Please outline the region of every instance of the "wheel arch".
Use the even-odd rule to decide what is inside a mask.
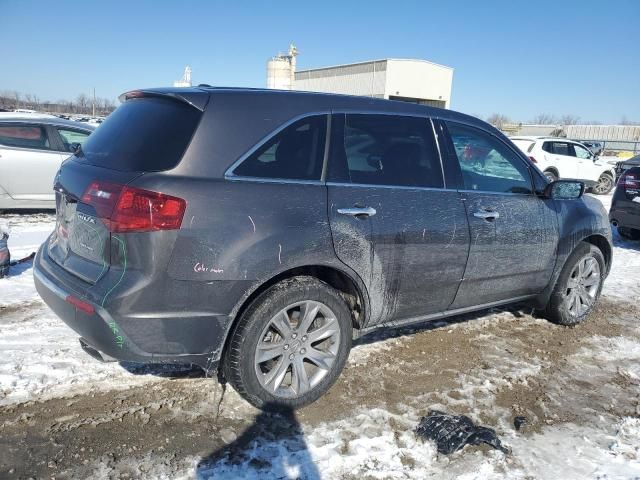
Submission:
[[[318,279],[330,285],[341,293],[351,312],[353,328],[358,329],[363,328],[366,324],[370,311],[368,294],[365,285],[356,274],[337,267],[333,265],[304,265],[287,269],[274,275],[263,281],[258,282],[255,287],[249,290],[237,303],[229,315],[231,319],[225,333],[223,348],[220,354],[220,367],[228,349],[231,333],[244,312],[261,294],[272,286],[284,280],[298,276],[310,276]]]

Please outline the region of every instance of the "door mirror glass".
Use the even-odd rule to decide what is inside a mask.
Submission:
[[[560,200],[570,200],[579,198],[583,195],[585,188],[584,183],[578,181],[566,180],[558,180],[548,184],[545,190],[545,197]]]

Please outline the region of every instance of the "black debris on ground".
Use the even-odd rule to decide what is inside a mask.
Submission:
[[[528,420],[523,416],[516,416],[514,419],[514,426],[517,432],[518,431],[519,431],[524,427],[528,426],[529,424]]]
[[[436,443],[438,452],[444,454],[450,454],[455,452],[467,445],[477,445],[484,443],[507,454],[511,451],[502,444],[494,430],[490,428],[474,425],[473,421],[468,417],[463,415],[457,416],[449,415],[439,411],[431,410],[426,417],[422,417],[418,426],[415,431],[417,435],[425,439],[433,440]]]

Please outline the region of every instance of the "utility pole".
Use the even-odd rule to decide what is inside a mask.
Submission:
[[[95,86],[93,89],[93,94],[92,111],[92,116],[95,117],[95,104],[96,100],[95,93]]]

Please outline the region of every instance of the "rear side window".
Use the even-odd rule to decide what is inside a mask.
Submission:
[[[347,114],[345,118],[344,135],[344,148],[350,181],[353,183],[379,185],[441,188],[444,186],[442,171],[430,121],[425,118],[391,115]]]
[[[285,128],[270,139],[234,169],[233,174],[238,176],[277,179],[302,180],[320,180],[322,172],[326,135],[326,115],[318,115],[304,118]]]
[[[161,171],[171,169],[179,163],[197,127],[201,114],[199,110],[179,101],[160,98],[149,97],[126,101],[104,121],[98,129],[90,135],[82,147],[83,153],[78,160],[97,166],[122,171]]]
[[[42,126],[13,124],[0,124],[0,144],[7,146],[34,149],[50,150],[50,145],[46,131]]]
[[[70,152],[72,151],[71,144],[77,143],[83,145],[87,139],[90,133],[85,132],[81,132],[76,130],[72,130],[61,128],[57,128],[58,133],[59,133],[63,143],[65,150]]]

